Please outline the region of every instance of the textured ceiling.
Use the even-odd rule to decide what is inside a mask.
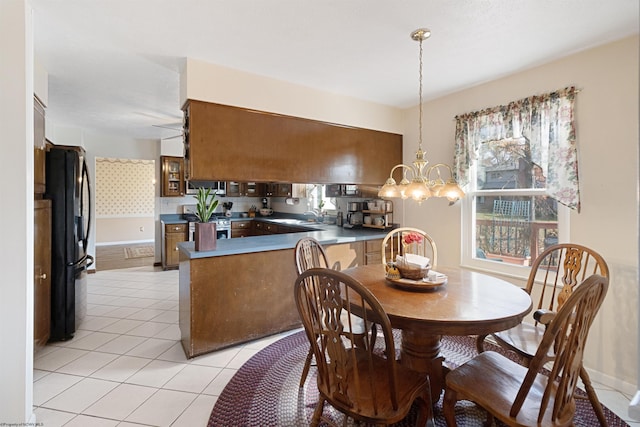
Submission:
[[[424,44],[424,83],[425,99],[433,98],[510,74],[598,45],[639,33],[639,0],[322,0],[246,0],[242,1],[190,0],[32,0],[34,10],[36,58],[49,74],[49,103],[46,114],[56,123],[138,138],[161,138],[175,133],[152,126],[181,122],[179,99],[179,68],[187,57],[323,90],[397,107],[410,107],[418,103],[418,45],[408,35],[419,27],[430,27],[433,36]]]

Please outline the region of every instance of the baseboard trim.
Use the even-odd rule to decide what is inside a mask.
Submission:
[[[155,240],[132,240],[130,241],[124,241],[106,242],[96,243],[95,245],[96,247],[101,246],[113,246],[126,245],[133,244],[131,245],[140,244],[151,243],[155,243]]]
[[[628,409],[628,413],[631,418],[635,420],[639,420],[640,422],[640,391],[637,391],[631,401]]]

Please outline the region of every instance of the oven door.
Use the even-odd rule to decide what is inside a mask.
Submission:
[[[227,239],[231,238],[231,232],[230,228],[224,228],[222,229],[216,229],[217,239]],[[195,222],[189,222],[188,225],[188,240],[190,241],[194,241],[195,239],[194,235],[195,231]]]

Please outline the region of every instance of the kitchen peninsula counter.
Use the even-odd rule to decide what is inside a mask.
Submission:
[[[331,245],[376,239],[382,239],[388,231],[373,229],[347,229],[327,224],[308,225],[317,229],[317,231],[303,231],[295,233],[277,234],[218,240],[216,249],[212,251],[195,251],[195,242],[186,242],[180,244],[181,255],[193,259],[213,257],[287,249],[293,249],[298,241],[303,237],[313,237],[324,245]],[[269,220],[259,219],[263,222]]]
[[[293,286],[297,276],[294,257],[295,244],[303,237],[313,237],[322,243],[326,250],[332,267],[343,269],[365,264],[368,252],[376,251],[380,254],[381,242],[388,230],[374,229],[345,229],[333,225],[309,223],[303,226],[313,230],[291,233],[218,240],[216,251],[195,251],[193,242],[180,243],[179,288],[179,323],[183,348],[188,358],[299,327],[301,323],[296,308],[293,296]]]

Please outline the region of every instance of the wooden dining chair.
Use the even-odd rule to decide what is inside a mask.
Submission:
[[[607,264],[600,254],[591,249],[581,245],[568,243],[551,245],[537,257],[532,266],[526,286],[524,290],[537,300],[537,304],[534,308],[535,315],[531,323],[525,322],[511,329],[492,334],[493,340],[500,346],[516,353],[522,358],[525,366],[529,363],[536,353],[545,331],[545,324],[553,313],[558,311],[580,283],[589,275],[596,274],[609,278],[609,272]],[[607,426],[602,407],[585,369],[581,366],[580,377],[584,385],[587,396],[602,426]],[[486,335],[477,337],[477,347],[479,354],[484,350],[484,342]],[[542,315],[540,310],[545,310],[548,314]]]
[[[424,427],[431,416],[430,382],[428,377],[400,364],[395,358],[395,343],[389,318],[374,295],[357,280],[341,272],[329,269],[314,268],[302,273],[295,282],[295,298],[298,311],[315,356],[318,370],[317,385],[319,392],[319,401],[313,415],[311,426],[317,426],[321,420],[332,423],[322,415],[326,402],[347,416],[357,421],[379,425],[386,425],[398,422],[406,417],[414,401],[419,405],[416,426]],[[377,347],[373,336],[378,328],[366,327],[364,345],[357,345],[352,333],[346,331],[354,329],[349,322],[356,316],[361,317],[366,325],[378,324],[384,339]]]
[[[298,275],[312,268],[329,268],[329,260],[325,250],[319,241],[311,237],[306,237],[299,240],[296,245],[294,250],[296,267]],[[352,328],[355,339],[360,341],[364,338],[364,324],[362,319],[355,316],[348,323]],[[303,387],[310,369],[313,356],[313,350],[311,346],[306,358],[300,382],[300,387]],[[339,264],[333,266],[334,270],[339,268]]]
[[[382,262],[384,266],[389,261],[395,261],[396,255],[402,255],[406,252],[411,253],[430,258],[432,268],[437,265],[437,247],[435,241],[424,231],[417,228],[407,227],[402,227],[391,230],[385,237],[382,242]],[[412,244],[407,244],[406,241],[412,239],[409,237],[412,233],[421,237],[423,241]]]
[[[576,407],[575,392],[582,367],[583,352],[590,327],[605,297],[609,283],[608,278],[598,275],[592,275],[585,280],[570,296],[548,324],[539,346],[527,368],[496,352],[488,351],[482,353],[447,374],[443,410],[448,427],[456,427],[454,407],[458,400],[470,400],[484,408],[488,413],[487,425],[491,425],[494,417],[511,426],[572,426]],[[543,372],[548,362],[552,362],[548,372]]]

